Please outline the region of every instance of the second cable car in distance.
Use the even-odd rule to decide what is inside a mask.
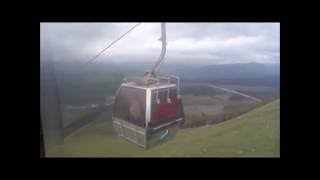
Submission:
[[[112,119],[114,128],[118,135],[125,138],[130,141],[147,149],[148,148],[172,138],[180,127],[184,122],[184,114],[182,101],[179,92],[180,85],[179,78],[175,76],[163,75],[156,72],[164,59],[166,52],[166,36],[165,23],[161,23],[161,34],[162,48],[160,56],[150,72],[146,72],[143,77],[138,77],[126,78],[118,90],[115,96],[115,100],[113,108]]]

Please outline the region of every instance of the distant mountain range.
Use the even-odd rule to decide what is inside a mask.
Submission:
[[[183,64],[179,63],[171,63],[166,62],[160,66],[160,72],[167,74],[171,74],[179,76],[183,81],[199,81],[210,82],[218,84],[229,84],[252,85],[261,85],[274,86],[278,87],[280,83],[280,64],[266,64],[253,62],[249,63],[222,64],[206,65],[197,65],[196,62]],[[124,77],[141,75],[142,76],[144,72],[151,69],[153,62],[148,62],[106,63],[93,63],[84,68],[80,68],[79,62],[69,63],[65,62],[65,63],[58,64],[58,69],[62,70],[62,72],[73,72],[81,76],[84,73],[88,73],[94,77],[96,73],[105,78],[115,78],[115,75]]]
[[[183,80],[201,81],[212,82],[220,84],[232,84],[255,85],[279,86],[280,78],[280,64],[273,64],[251,63],[238,63],[236,64],[223,64],[209,65],[198,67],[184,67],[173,69],[174,68],[167,69],[163,69],[168,73],[173,74],[179,76]]]
[[[280,76],[280,64],[266,64],[253,62],[249,63],[222,64],[206,65],[197,65],[196,62],[183,64],[179,63],[172,63],[164,62],[160,68],[160,72],[178,75],[188,77],[192,76],[201,77],[228,78],[236,78],[234,77],[243,78],[261,77],[272,76]],[[99,71],[114,71],[118,72],[133,71],[144,73],[145,71],[150,70],[154,62],[134,62],[104,63],[102,62],[92,63],[83,68],[80,62],[73,61],[75,62],[60,62],[56,63],[57,68],[62,70],[64,72],[73,72],[92,71],[96,72]]]
[[[192,67],[187,68],[177,69],[171,72],[174,73],[180,76],[189,77],[201,77],[224,78],[246,78],[275,76],[279,76],[280,74],[280,68],[279,64],[271,64],[251,63],[239,63],[235,64],[225,64],[209,65],[200,67],[190,68]]]

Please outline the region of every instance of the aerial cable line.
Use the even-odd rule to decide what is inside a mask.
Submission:
[[[130,32],[142,23],[139,23],[135,25],[131,28],[125,33],[116,39],[106,47],[102,50],[96,55],[84,64],[85,65],[86,65],[92,62],[100,56],[100,55],[114,44],[121,39]]]

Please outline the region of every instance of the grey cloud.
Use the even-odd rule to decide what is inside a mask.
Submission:
[[[247,62],[251,61],[276,63],[280,62],[280,23],[167,23],[167,35],[168,45],[166,58],[171,61],[183,61],[187,62],[193,59],[198,59],[208,63],[220,63]],[[58,60],[84,60],[88,59],[97,53],[104,47],[135,24],[136,23],[46,23],[41,25],[40,41],[41,45],[41,58],[50,58]],[[160,52],[161,44],[157,39],[160,37],[160,23],[142,23],[141,25],[111,49],[100,58],[99,61],[132,61],[141,60],[151,61],[155,60]]]

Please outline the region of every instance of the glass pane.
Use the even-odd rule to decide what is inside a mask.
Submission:
[[[167,88],[159,89],[158,96],[159,100],[160,98],[160,102],[158,105],[156,101],[157,91],[155,90],[152,91],[152,96],[151,109],[152,113],[151,118],[151,126],[155,126],[178,118],[178,111],[180,111],[178,105],[182,103],[178,103],[177,95],[177,91],[175,87],[174,88],[170,88],[169,96],[171,100],[171,103],[167,102],[168,93],[168,89]]]
[[[145,90],[131,87],[128,87],[122,86],[115,100],[114,109],[114,117],[116,117],[122,119],[140,126],[144,127],[145,123],[145,109],[146,103]]]

